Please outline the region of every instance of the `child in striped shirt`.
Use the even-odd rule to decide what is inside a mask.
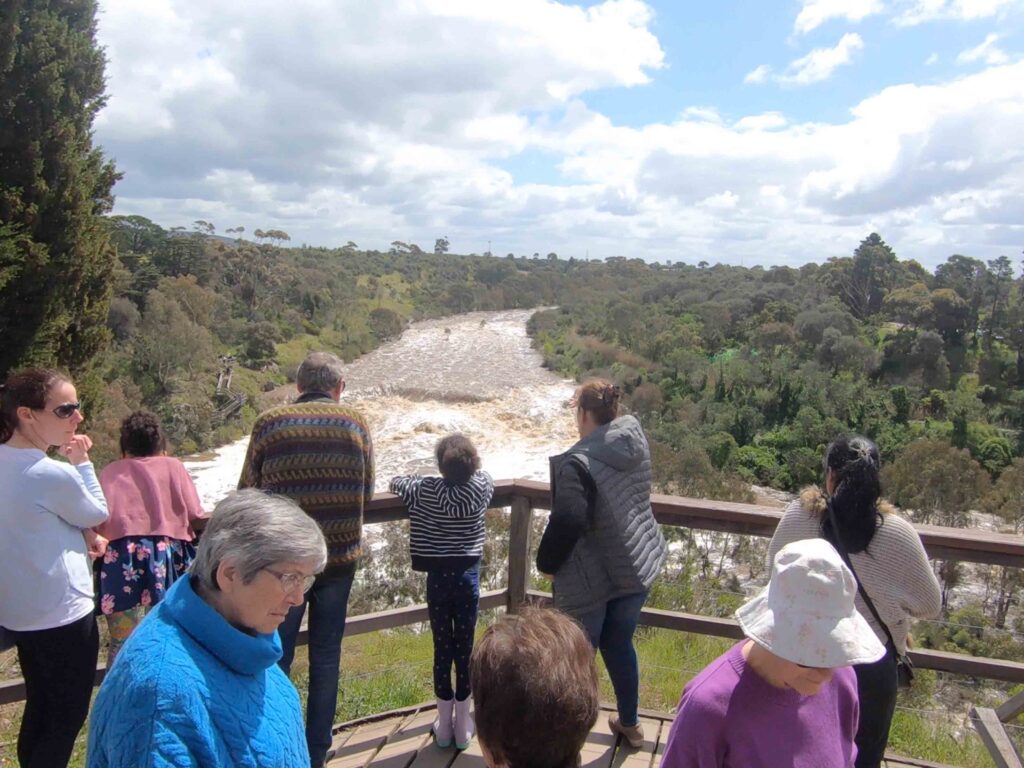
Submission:
[[[480,459],[473,444],[465,435],[453,434],[438,441],[435,453],[441,476],[397,476],[390,481],[389,490],[402,498],[408,509],[410,521],[410,548],[413,570],[427,572],[427,602],[434,643],[434,685],[437,702],[437,716],[432,727],[438,747],[447,747],[454,741],[457,749],[467,748],[473,736],[475,726],[469,713],[470,699],[469,664],[477,618],[479,597],[479,567],[485,535],[484,513],[490,504],[494,489],[493,479],[480,469]],[[451,670],[454,662],[456,685],[452,689]]]

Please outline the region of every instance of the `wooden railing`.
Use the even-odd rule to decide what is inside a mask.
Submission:
[[[511,509],[507,587],[481,593],[480,609],[504,608],[515,612],[524,602],[549,602],[552,595],[528,589],[531,579],[531,536],[534,511],[550,509],[548,484],[523,480],[506,480],[497,482],[493,506]],[[651,500],[657,521],[663,525],[771,537],[782,514],[778,509],[756,505],[657,495]],[[930,558],[1024,568],[1024,537],[990,532],[921,525],[916,526]],[[917,668],[1019,684],[1024,682],[1024,663],[930,650],[910,650],[910,655]],[[1019,694],[998,709],[974,709],[970,715],[999,766],[1022,766],[1000,725],[1024,712],[1024,694]],[[641,612],[641,625],[734,639],[743,637],[738,623],[732,619],[647,608]],[[346,636],[405,626],[429,620],[425,603],[396,609],[348,617],[346,624]],[[367,504],[363,522],[370,525],[406,519],[407,513],[399,497],[383,493]],[[16,680],[0,684],[0,705],[24,699],[24,681]],[[297,640],[301,644],[308,642],[304,627]],[[97,684],[102,679],[105,669],[101,666],[97,671]]]

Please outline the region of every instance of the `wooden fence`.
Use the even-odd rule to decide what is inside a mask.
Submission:
[[[493,506],[511,508],[507,587],[481,593],[480,609],[504,608],[512,612],[525,602],[548,602],[551,594],[530,590],[532,521],[535,511],[551,508],[547,483],[521,480],[506,480],[497,482]],[[657,495],[651,499],[656,518],[662,525],[770,537],[774,531],[782,514],[778,509],[756,505]],[[1024,537],[984,531],[917,525],[928,556],[934,558],[1023,568],[1024,564]],[[1024,663],[923,649],[908,652],[917,668],[1019,684],[1024,683]],[[972,708],[971,719],[999,768],[1024,768],[1002,725],[1024,712],[1024,691],[996,709]],[[641,613],[641,625],[735,639],[743,636],[737,621],[731,619],[646,608]],[[400,627],[429,620],[425,604],[348,617],[346,636]],[[363,521],[370,525],[406,519],[407,513],[399,497],[383,493],[368,504]],[[24,700],[24,682],[18,679],[0,684],[0,705]],[[101,681],[106,669],[101,665],[97,671],[97,684]],[[301,630],[298,643],[307,642],[305,629]]]

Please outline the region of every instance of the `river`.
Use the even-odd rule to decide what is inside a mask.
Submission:
[[[533,350],[525,328],[533,309],[495,312],[478,312],[411,324],[399,339],[389,342],[345,366],[346,390],[341,401],[363,413],[368,421],[374,443],[378,491],[386,490],[389,479],[395,474],[437,473],[432,451],[439,437],[459,431],[474,440],[483,466],[495,479],[520,478],[547,480],[547,457],[568,448],[577,438],[569,402],[574,384],[543,368],[540,354]],[[207,510],[236,486],[249,439],[245,437],[203,457],[185,460]]]

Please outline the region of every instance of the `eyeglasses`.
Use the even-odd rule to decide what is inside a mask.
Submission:
[[[68,419],[76,412],[80,412],[81,408],[81,402],[68,402],[60,405],[52,409],[52,413],[60,419]]]
[[[309,591],[315,581],[315,575],[304,575],[300,573],[292,572],[280,572],[265,566],[264,570],[276,577],[279,581],[283,590],[287,593],[300,589],[303,594]]]

